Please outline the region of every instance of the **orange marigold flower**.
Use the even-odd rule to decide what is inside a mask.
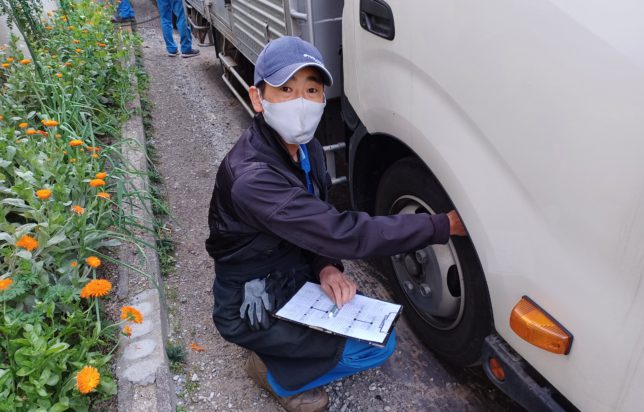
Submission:
[[[48,136],[48,132],[47,132],[43,130],[37,130],[36,133],[43,136],[43,137],[47,137]]]
[[[70,160],[69,158],[69,163],[74,163],[78,160],[75,158],[71,158]]]
[[[135,308],[131,306],[124,306],[121,310],[121,314],[120,318],[123,320],[129,320],[135,323],[139,324],[143,322],[143,315]]]
[[[45,26],[45,29],[47,30],[51,30],[54,28],[51,26]]]
[[[96,152],[100,151],[100,148],[98,147],[88,146],[86,149],[89,151]]]
[[[27,126],[28,128],[28,123],[24,122],[21,123],[17,126],[22,129],[26,128]]]
[[[59,125],[59,122],[55,120],[49,119],[45,120],[42,120],[42,122],[45,126],[50,127],[55,127],[55,126]]]
[[[56,77],[61,78],[63,77],[62,73],[56,73]]]
[[[9,68],[10,66],[10,64],[8,63],[3,63],[0,65],[4,68]]]
[[[13,57],[9,57],[5,60],[9,63],[11,63],[15,60],[14,59]]]
[[[83,29],[82,32],[86,34],[90,32],[89,31],[88,29]]]
[[[3,291],[8,289],[9,287],[13,282],[14,281],[10,278],[5,278],[7,279],[0,279],[0,291]]]
[[[31,251],[37,248],[38,246],[38,241],[34,238],[28,235],[24,235],[16,242],[16,246]]]
[[[63,64],[67,67],[71,67],[72,65],[72,63],[71,62],[67,62]]]
[[[122,329],[122,333],[127,336],[130,337],[131,337],[132,333],[132,328],[128,325],[127,325]]]
[[[79,215],[81,215],[84,213],[85,209],[79,205],[73,205],[72,207],[71,205],[71,210],[75,213]]]
[[[110,292],[112,288],[112,283],[105,279],[93,279],[83,287],[80,293],[80,298],[102,297],[106,295]]]
[[[85,261],[87,265],[93,268],[97,268],[101,265],[101,261],[98,257],[94,256],[89,256]]]
[[[78,48],[74,50],[77,52],[75,53],[79,53],[83,50],[79,48]]]
[[[70,265],[73,269],[74,268],[78,266],[78,262],[74,260],[74,262],[73,260],[70,264]]]
[[[90,186],[94,187],[98,187],[103,186],[105,185],[105,181],[101,179],[94,179],[89,182]]]
[[[55,134],[56,139],[57,138],[61,138],[63,136],[60,134]]]
[[[30,64],[33,61],[30,59],[24,59],[20,61],[21,64],[26,65]]]
[[[80,40],[77,39],[73,39],[73,43],[78,44],[80,43]]]
[[[85,366],[78,373],[76,377],[76,386],[80,393],[85,394],[89,393],[97,387],[100,382],[100,374],[97,369],[91,366]]]
[[[107,44],[99,42],[97,44],[98,47],[106,47],[107,45]]]
[[[99,158],[99,155],[95,153],[94,153],[90,156],[95,159]]]
[[[83,145],[85,143],[81,140],[77,139],[74,139],[69,142],[70,147],[71,146],[74,147]]]
[[[35,129],[31,128],[26,131],[27,136],[28,135],[33,135],[37,133],[37,131]]]
[[[4,116],[2,115],[0,115],[0,121],[3,121],[4,120]]]
[[[97,192],[97,197],[99,197],[105,199],[111,199],[111,195],[109,193],[105,192],[99,192],[98,194]]]
[[[105,179],[107,177],[107,173],[105,172],[98,172],[98,174],[97,172],[95,176],[96,178],[97,179]]]
[[[39,189],[41,190],[37,190],[35,193],[38,198],[42,200],[45,200],[51,197],[52,192],[48,189]]]

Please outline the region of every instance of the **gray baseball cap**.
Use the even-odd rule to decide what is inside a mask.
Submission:
[[[318,50],[311,44],[298,37],[289,36],[285,36],[278,39],[270,41],[264,48],[259,55],[255,64],[254,79],[254,85],[256,86],[263,81],[274,87],[280,86],[287,82],[297,71],[304,67],[310,66],[317,67],[324,77],[323,81],[326,86],[330,86],[334,83],[331,75],[324,65],[322,56]]]

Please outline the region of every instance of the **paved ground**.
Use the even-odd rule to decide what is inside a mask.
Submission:
[[[172,340],[188,345],[195,344],[204,351],[188,349],[187,363],[183,371],[174,376],[181,408],[192,411],[233,410],[240,411],[277,411],[281,409],[268,394],[254,385],[243,373],[243,364],[248,352],[223,340],[214,328],[211,318],[214,265],[204,248],[204,241],[208,235],[207,210],[217,168],[223,157],[246,126],[250,119],[220,79],[221,73],[213,48],[202,48],[200,56],[189,59],[166,56],[155,6],[147,0],[136,0],[134,5],[139,23],[138,30],[144,40],[143,55],[145,68],[150,77],[149,97],[153,104],[154,143],[159,155],[158,169],[164,177],[166,195],[176,220],[170,225],[176,246],[176,273],[167,279],[170,313],[170,330]],[[456,411],[519,410],[490,384],[478,369],[455,370],[443,364],[422,346],[402,319],[397,326],[399,345],[394,356],[381,368],[363,373],[326,387],[331,397],[330,411],[383,411],[444,410]],[[382,276],[366,262],[347,262],[347,271],[357,279],[361,288],[369,294],[386,298],[388,294],[381,282]]]

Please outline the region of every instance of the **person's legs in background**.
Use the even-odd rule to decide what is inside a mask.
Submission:
[[[181,50],[182,56],[185,57],[193,56],[199,54],[198,50],[192,50],[192,40],[191,31],[186,19],[186,18],[182,2],[181,0],[170,0],[172,3],[173,12],[176,17],[177,30],[180,36]]]
[[[167,51],[170,56],[177,56],[177,46],[175,42],[173,37],[172,20],[173,6],[174,0],[157,0],[157,3],[161,21],[161,27]]]
[[[128,0],[121,0],[117,7],[117,16],[121,19],[134,19],[135,16],[134,11],[131,5]]]

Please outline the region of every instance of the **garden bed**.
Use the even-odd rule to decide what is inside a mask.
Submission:
[[[104,271],[105,263],[121,264],[108,249],[127,243],[139,249],[149,246],[128,233],[143,230],[146,225],[127,206],[148,196],[144,191],[130,187],[128,176],[136,173],[121,156],[120,126],[127,117],[126,104],[130,97],[130,69],[121,65],[137,40],[131,33],[114,29],[110,20],[113,10],[103,3],[85,0],[61,2],[61,7],[41,20],[38,2],[2,0],[0,4],[11,16],[25,38],[32,56],[26,56],[14,40],[0,51],[0,250],[2,257],[0,273],[0,410],[83,410],[114,395],[117,387],[112,376],[112,356],[120,338],[131,334],[131,324],[143,322],[140,312],[130,306],[118,307],[116,319],[109,320],[104,307],[118,304],[113,298],[113,283]]]

